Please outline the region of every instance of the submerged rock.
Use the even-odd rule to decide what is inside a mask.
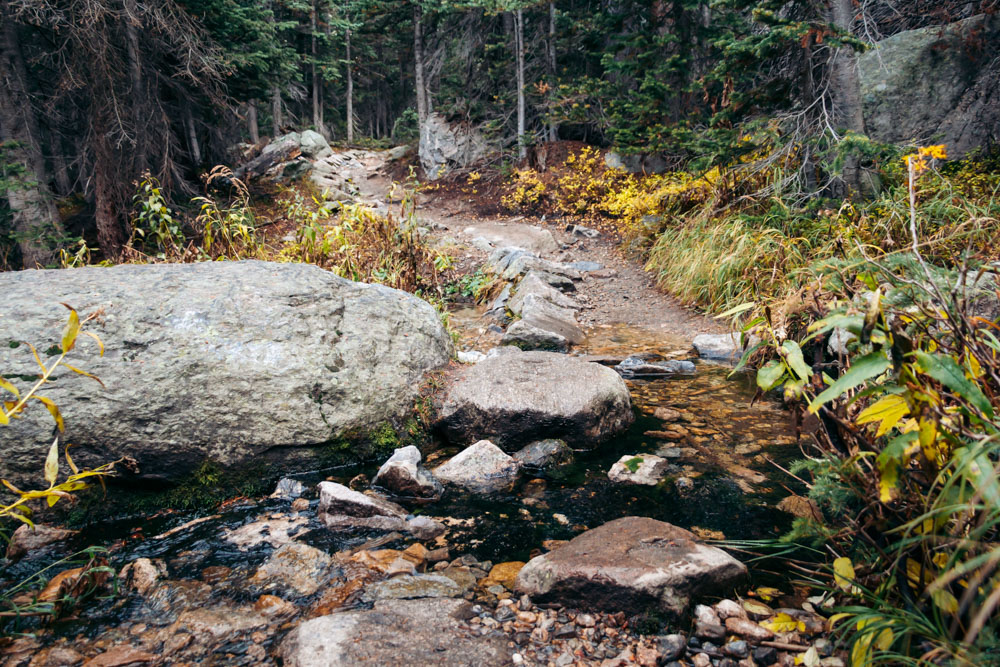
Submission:
[[[403,448],[397,448],[392,455],[380,468],[373,481],[374,485],[385,489],[397,497],[431,500],[440,498],[443,492],[443,487],[434,477],[431,473],[421,466],[422,455],[417,447],[411,445]]]
[[[65,301],[85,314],[102,313],[85,328],[100,336],[106,348],[102,358],[92,340],[82,336],[68,361],[102,378],[104,388],[84,378],[67,376],[47,386],[45,395],[59,406],[66,423],[65,440],[78,446],[72,454],[79,465],[101,464],[125,455],[135,458],[144,477],[180,481],[209,459],[225,468],[280,459],[286,470],[305,465],[316,455],[305,447],[323,445],[349,434],[364,435],[410,413],[425,372],[448,363],[452,344],[433,307],[409,294],[381,286],[351,282],[313,265],[249,261],[138,265],[0,273],[0,321],[4,321],[0,366],[8,375],[33,375],[39,370],[29,348],[17,341],[30,341],[42,350],[58,339],[66,320]],[[0,476],[16,484],[37,482],[39,445],[51,442],[52,419],[44,409],[32,409],[0,431]],[[343,456],[349,460],[361,459],[366,451],[347,447]]]
[[[513,454],[513,458],[518,461],[526,468],[534,470],[545,470],[555,468],[572,462],[574,458],[573,452],[565,441],[556,439],[547,439],[531,443]]]
[[[302,496],[305,492],[305,485],[298,480],[291,478],[283,478],[277,483],[275,491],[269,496],[272,498],[286,500],[293,500]]]
[[[609,479],[614,482],[656,486],[672,466],[667,459],[651,454],[638,454],[636,455],[623,455],[612,467],[608,473]]]
[[[328,554],[314,547],[292,542],[277,549],[249,580],[251,584],[270,587],[277,586],[287,587],[304,596],[312,595],[324,585],[327,572],[332,561]]]
[[[444,482],[454,484],[475,492],[489,492],[501,489],[511,484],[519,472],[520,464],[514,459],[488,440],[481,440],[468,447],[445,463],[434,469],[434,474]]]
[[[558,549],[533,559],[518,573],[515,591],[530,595],[535,602],[555,602],[580,608],[632,614],[646,612],[653,608],[679,616],[693,598],[724,591],[740,582],[747,574],[746,567],[724,551],[698,543],[694,534],[670,524],[643,517],[625,517],[585,532]]]
[[[450,441],[459,443],[488,438],[506,451],[514,451],[531,442],[545,438],[561,438],[574,448],[589,449],[625,430],[634,420],[628,389],[619,375],[612,370],[600,365],[549,352],[510,352],[484,360],[459,372],[447,390],[440,406],[437,426]]]
[[[686,360],[648,361],[639,356],[634,355],[626,358],[615,366],[615,370],[625,377],[666,375],[693,374],[697,371],[694,363]]]
[[[502,637],[476,636],[463,621],[475,615],[471,604],[463,600],[437,598],[416,600],[385,600],[376,602],[373,610],[342,612],[309,620],[292,631],[281,644],[279,654],[287,667],[324,667],[366,664],[375,665],[399,665],[404,655],[406,664],[448,667],[482,667],[511,664],[511,653]]]
[[[7,546],[6,557],[11,560],[17,560],[53,545],[63,542],[77,534],[78,531],[37,524],[31,525],[23,524],[14,531]]]
[[[390,599],[448,598],[461,597],[462,589],[451,579],[445,576],[437,574],[405,574],[400,576],[369,584],[364,591],[363,598],[368,602]]]

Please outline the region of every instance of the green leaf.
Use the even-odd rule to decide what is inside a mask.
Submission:
[[[46,480],[50,486],[54,485],[58,475],[59,463],[58,457],[59,453],[58,448],[58,437],[53,442],[48,453],[44,466],[44,475]]]
[[[756,381],[759,387],[764,391],[768,391],[776,385],[785,373],[785,369],[783,364],[777,360],[773,360],[757,371]]]
[[[891,367],[891,363],[882,351],[876,351],[855,360],[850,368],[812,401],[809,406],[809,411],[814,413],[824,404],[842,395],[866,381],[883,373]]]
[[[793,371],[798,375],[800,380],[807,381],[812,375],[812,368],[805,363],[802,352],[799,346],[795,341],[789,340],[784,340],[779,351]]]
[[[752,308],[756,305],[755,302],[747,302],[729,309],[715,316],[715,319],[721,319],[737,315],[746,311]]]
[[[994,415],[993,407],[987,398],[975,384],[968,380],[962,368],[952,357],[938,354],[931,354],[921,351],[916,351],[915,355],[921,371],[936,380],[967,400],[988,418],[992,419]]]

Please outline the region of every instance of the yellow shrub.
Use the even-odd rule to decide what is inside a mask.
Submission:
[[[508,193],[502,196],[501,203],[505,208],[521,212],[530,212],[536,210],[544,200],[546,189],[537,172],[531,169],[523,169],[514,171],[511,187]]]

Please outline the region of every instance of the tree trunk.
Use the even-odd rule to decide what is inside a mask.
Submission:
[[[26,71],[15,24],[0,6],[0,20],[3,24],[2,58],[0,58],[0,138],[5,142],[12,142],[4,151],[4,162],[14,167],[5,174],[8,184],[6,194],[10,208],[13,229],[20,250],[22,266],[28,268],[53,264],[57,255],[49,239],[62,235],[61,223],[48,186],[44,158],[41,152],[38,134],[38,127],[27,92]]]
[[[524,65],[525,56],[524,45],[523,10],[519,7],[514,14],[515,22],[516,79],[517,85],[517,127],[518,157],[523,161],[527,155],[527,149],[525,137],[526,129],[525,78]]]
[[[555,82],[557,75],[557,69],[556,46],[555,40],[556,34],[556,10],[554,2],[550,1],[548,5],[549,15],[549,26],[547,50],[547,62],[552,88],[549,92],[550,100],[555,98]],[[548,125],[548,137],[549,141],[556,141],[558,138],[558,126],[554,121],[550,121]]]
[[[195,165],[200,165],[201,161],[201,155],[200,146],[197,135],[197,131],[190,103],[186,102],[183,106],[184,122],[188,140],[190,154],[192,160]]]
[[[272,133],[274,139],[281,135],[282,117],[282,104],[280,88],[276,86],[272,88],[271,100],[272,114]]]
[[[108,173],[112,171],[109,161],[109,157],[100,149],[95,157],[94,172],[95,196],[95,219],[99,246],[107,259],[116,259],[124,243],[124,236],[115,207],[114,198],[113,177]]]
[[[321,95],[321,79],[317,65],[318,53],[317,41],[318,15],[317,0],[313,0],[310,13],[311,39],[311,54],[312,60],[311,67],[312,89],[312,111],[313,125],[316,131],[325,136],[326,134],[323,124],[323,113]]]
[[[414,3],[414,63],[415,71],[414,76],[417,110],[421,134],[423,135],[424,127],[430,112],[429,98],[426,91],[424,65],[425,67],[423,48],[422,15],[422,9],[419,3]]]
[[[865,130],[860,89],[860,83],[855,52],[851,47],[845,46],[838,49],[834,54],[831,61],[831,78],[834,106],[834,121],[836,129],[848,131],[863,135]],[[861,193],[863,189],[862,176],[858,158],[853,154],[848,154],[845,160],[842,177],[848,195]],[[831,22],[840,29],[850,31],[854,15],[852,0],[831,0]]]
[[[256,145],[260,142],[260,138],[258,120],[258,114],[256,101],[252,101],[248,104],[247,115],[248,127],[250,142]]]
[[[354,120],[353,97],[353,78],[351,52],[351,30],[347,29],[345,34],[346,52],[346,134],[348,146],[354,143]]]

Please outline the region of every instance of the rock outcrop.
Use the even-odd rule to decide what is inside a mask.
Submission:
[[[402,419],[411,410],[425,372],[448,363],[452,344],[433,307],[411,295],[387,287],[350,282],[315,266],[242,261],[102,267],[0,273],[1,368],[6,377],[35,376],[39,369],[25,340],[44,351],[59,339],[68,312],[58,303],[69,303],[84,316],[97,312],[98,317],[85,325],[105,343],[104,357],[90,339],[82,337],[67,361],[100,377],[105,387],[61,369],[43,393],[58,405],[66,422],[65,442],[74,442],[76,462],[92,465],[128,455],[136,460],[144,477],[177,480],[209,460],[226,468],[273,457],[286,471],[314,455],[302,446],[338,444],[338,456],[356,460],[367,453],[350,445],[373,429]],[[52,438],[53,422],[39,405],[0,431],[0,476],[15,482],[37,482],[45,448]]]
[[[585,532],[553,551],[530,560],[517,575],[515,591],[531,596],[534,602],[555,602],[576,608],[632,614],[658,609],[669,614],[678,615],[686,609],[691,600],[703,595],[723,592],[741,581],[747,574],[746,567],[723,550],[698,543],[694,534],[670,524],[643,517],[625,517]]]
[[[474,127],[466,123],[452,123],[439,114],[432,113],[426,120],[421,131],[419,146],[419,158],[422,167],[429,180],[435,180],[449,173],[452,169],[470,166],[484,157],[487,150],[487,143],[481,133]]]
[[[487,358],[461,370],[448,388],[440,405],[438,427],[451,442],[462,444],[488,438],[505,451],[512,452],[531,442],[546,438],[560,438],[575,448],[590,449],[627,428],[634,420],[628,388],[618,374],[601,365],[550,352],[515,352]]]

